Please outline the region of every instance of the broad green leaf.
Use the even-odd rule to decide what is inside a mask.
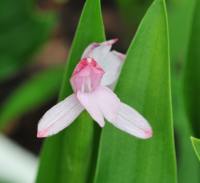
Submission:
[[[174,144],[172,118],[170,83],[169,49],[168,46],[168,29],[165,2],[162,0],[155,0],[154,2],[147,12],[128,51],[124,66],[117,86],[116,91],[122,101],[130,105],[135,108],[148,119],[153,128],[154,134],[152,138],[148,140],[141,140],[124,133],[114,127],[108,123],[103,130],[101,137],[100,144],[99,153],[96,172],[95,183],[122,183],[129,183],[133,182],[138,183],[176,183],[176,163],[174,149]]]
[[[200,118],[200,111],[199,113],[200,105],[200,96],[199,98],[200,90],[200,54],[199,50],[200,44],[200,38],[199,34],[200,30],[200,10],[199,12],[200,5],[200,1],[197,0],[195,6],[191,35],[190,40],[188,53],[187,60],[185,67],[184,87],[184,91],[187,110],[187,113],[191,124],[195,132],[195,136],[200,137],[200,122],[199,124]]]
[[[184,94],[186,101],[187,117],[189,125],[192,126],[196,136],[199,137],[200,135],[199,131],[200,127],[199,123],[200,119],[199,111],[200,103],[199,92],[200,94],[200,77],[199,70],[200,66],[199,62],[200,56],[198,49],[200,45],[199,30],[200,32],[200,12],[199,14],[200,2],[198,1],[193,1],[194,11],[191,23],[191,29],[188,50],[187,59],[185,67],[184,86]],[[180,174],[180,182],[184,182],[187,183],[188,181],[193,182],[199,182],[200,178],[199,173],[200,166],[196,164],[199,162],[193,162],[196,160],[191,153],[191,147],[186,140],[189,139],[189,136],[194,133],[191,132],[189,135],[187,132],[187,139],[181,137],[181,139],[186,147],[187,144],[187,148],[185,147],[185,151],[181,158],[180,155],[180,161],[183,160],[182,162],[183,166],[180,166],[181,169],[179,170]],[[198,147],[199,149],[198,139],[192,138],[193,145],[196,153],[198,156]],[[183,130],[184,122],[183,123],[180,121],[181,132],[186,131]],[[188,167],[190,167],[189,169],[188,171]]]
[[[178,173],[178,181],[182,183],[186,183],[190,182],[195,183],[199,183],[200,179],[199,170],[200,172],[200,167],[199,162],[196,161],[196,158],[191,147],[191,143],[189,138],[193,133],[192,129],[186,114],[185,111],[183,100],[182,84],[184,63],[185,63],[190,35],[192,23],[193,14],[195,5],[195,0],[180,0],[182,1],[176,0],[168,1],[168,6],[170,34],[171,61],[172,83],[172,93],[174,118],[174,122],[176,138],[176,148],[178,160],[177,159]]]
[[[195,137],[191,137],[192,144],[195,152],[199,160],[200,160],[200,139],[194,138]]]
[[[96,125],[85,111],[73,124],[62,132],[54,136],[47,139],[44,144],[41,155],[41,160],[37,179],[36,183],[45,183],[43,182],[52,183],[59,183],[63,182],[74,183],[86,183],[91,181],[90,176],[91,178],[93,173],[95,162],[95,155],[93,156],[94,149],[96,149],[97,143],[95,138],[98,138],[98,130]],[[105,39],[100,4],[100,0],[87,0],[83,9],[75,36],[67,63],[66,70],[63,80],[63,84],[61,89],[59,101],[67,96],[72,93],[72,90],[69,81],[70,77],[75,66],[79,61],[82,53],[88,44],[98,41],[99,43]]]
[[[0,128],[2,128],[9,124],[10,121],[18,117],[34,108],[35,108],[48,100],[58,92],[60,86],[63,68],[50,68],[35,75],[17,88],[17,89],[12,92],[10,97],[6,100],[4,104],[1,105],[0,112]]]

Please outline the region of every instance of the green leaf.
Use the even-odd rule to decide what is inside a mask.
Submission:
[[[191,137],[192,144],[195,152],[199,160],[200,160],[200,139],[194,138],[195,137]]]
[[[41,155],[41,160],[37,179],[37,183],[45,183],[43,182],[52,183],[59,183],[63,182],[74,183],[84,183],[91,182],[93,172],[95,163],[95,155],[94,151],[97,145],[96,138],[98,138],[98,132],[99,130],[96,125],[88,115],[85,111],[72,125],[60,133],[54,136],[47,139],[44,144]],[[96,42],[102,42],[105,38],[101,12],[100,0],[87,0],[83,9],[82,13],[75,36],[71,50],[70,55],[67,62],[65,75],[64,76],[62,88],[60,94],[60,100],[64,99],[64,98],[72,93],[72,90],[69,81],[72,72],[76,65],[79,61],[83,51],[89,43]]]
[[[127,183],[133,182],[138,183],[176,183],[176,163],[174,149],[174,144],[172,120],[171,98],[170,85],[170,79],[168,37],[168,29],[165,2],[162,0],[156,0],[152,5],[146,14],[128,51],[124,66],[117,86],[116,91],[121,100],[126,103],[135,108],[148,119],[153,128],[154,134],[151,140],[143,140],[137,139],[122,132],[108,123],[103,130],[101,138],[96,172],[95,183],[122,183],[120,182]]]
[[[180,164],[179,173],[180,179],[179,177],[180,182],[186,182],[190,181],[195,182],[199,182],[200,178],[199,173],[199,166],[195,160],[191,151],[191,145],[185,140],[189,139],[189,136],[195,132],[195,136],[200,137],[199,132],[200,126],[198,122],[200,119],[199,111],[198,110],[200,106],[200,99],[198,96],[200,92],[200,88],[198,83],[200,82],[200,76],[199,71],[200,65],[198,61],[200,59],[200,55],[198,49],[200,45],[199,33],[200,29],[200,22],[199,24],[200,15],[199,11],[200,5],[199,1],[191,1],[190,7],[192,6],[194,10],[193,15],[191,22],[191,27],[189,43],[188,50],[187,58],[185,68],[185,74],[183,82],[184,84],[184,94],[186,103],[187,115],[188,126],[193,128],[193,132],[191,130],[189,135],[188,132],[186,137],[181,136],[182,145],[180,147],[185,146],[182,152],[180,152]],[[180,133],[184,133],[184,120],[179,121]],[[194,148],[197,148],[197,139],[191,138]],[[188,166],[190,168],[188,171]],[[188,5],[187,8],[188,10]]]
[[[0,112],[0,128],[2,128],[9,124],[9,123],[13,119],[19,117],[23,114],[40,105],[48,100],[58,92],[59,90],[62,74],[62,68],[56,68],[54,67],[41,72],[35,75],[17,88],[17,89],[13,91],[11,95],[5,102],[1,107]]]
[[[182,85],[183,79],[183,67],[186,60],[188,45],[191,31],[193,15],[194,15],[195,4],[195,0],[190,1],[186,0],[178,1],[180,0],[176,0],[170,3],[168,7],[170,27],[170,41],[172,64],[172,92],[173,100],[174,122],[176,138],[176,148],[178,160],[177,159],[178,173],[178,181],[182,183],[186,183],[190,182],[195,183],[199,183],[200,179],[199,173],[200,169],[199,163],[196,159],[195,155],[191,146],[191,142],[189,138],[193,133],[192,127],[190,122],[187,117],[184,104],[183,89]]]
[[[190,122],[192,125],[193,129],[195,132],[195,136],[200,137],[200,131],[199,133],[200,127],[200,122],[199,124],[200,118],[200,111],[199,113],[200,105],[200,96],[199,98],[200,90],[200,74],[199,70],[200,66],[200,54],[199,50],[200,44],[200,38],[199,34],[200,30],[200,10],[199,12],[200,5],[200,1],[197,0],[195,6],[192,28],[189,46],[187,61],[185,67],[184,87],[184,91],[187,110],[187,112]]]

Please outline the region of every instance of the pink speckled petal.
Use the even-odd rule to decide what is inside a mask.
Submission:
[[[101,127],[102,127],[106,124],[105,123],[104,119],[103,114],[100,109],[97,102],[96,103],[97,96],[98,98],[97,94],[97,90],[94,91],[89,93],[85,93],[80,91],[77,92],[77,97],[80,102],[91,116],[100,126]]]
[[[75,94],[72,94],[64,100],[60,102],[47,111],[44,115],[39,122],[38,127],[37,137],[40,138],[50,136],[57,133],[65,128],[71,124],[84,109],[76,97]]]
[[[123,131],[139,138],[146,139],[152,137],[153,132],[149,124],[144,117],[135,110],[126,104],[122,103],[121,103],[117,118],[115,121],[111,122],[113,125]]]

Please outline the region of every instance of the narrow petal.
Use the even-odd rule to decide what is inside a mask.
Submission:
[[[103,68],[105,72],[104,76],[103,76],[101,84],[105,86],[112,86],[111,88],[113,88],[113,86],[111,85],[115,85],[118,78],[119,77],[125,56],[122,54],[115,51],[112,51],[107,54],[107,56],[100,62],[102,63],[99,63]]]
[[[96,101],[96,97],[97,97],[96,93],[96,89],[95,91],[90,93],[86,93],[78,91],[77,93],[77,97],[80,102],[88,112],[91,116],[100,126],[101,127],[103,127],[105,124],[104,118],[102,113],[99,107],[97,102]]]
[[[71,124],[84,109],[76,97],[75,94],[72,94],[64,100],[60,102],[46,112],[39,122],[38,126],[38,130],[37,137],[42,138],[40,137],[45,137],[50,136],[57,133],[65,128]]]
[[[140,114],[135,110],[129,106],[123,103],[121,103],[117,118],[116,120],[111,122],[115,127],[119,128],[119,129],[139,138],[146,139],[152,137],[152,130],[149,124],[148,123],[141,114]]]
[[[120,106],[120,101],[119,99],[114,92],[110,89],[106,87],[102,86],[100,86],[96,91],[95,96],[96,94],[96,98],[95,99],[99,107],[99,108],[102,112],[105,118],[109,121],[115,121],[117,118],[118,111]]]
[[[95,59],[97,62],[106,56],[107,54],[110,50],[112,46],[117,40],[118,39],[114,39],[100,43],[93,43],[88,46],[85,50],[82,56],[82,58],[86,58],[90,57]]]

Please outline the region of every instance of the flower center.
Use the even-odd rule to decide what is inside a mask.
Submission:
[[[77,92],[79,91],[84,92],[91,92],[95,90],[100,84],[102,78],[104,74],[104,71],[97,63],[93,58],[83,58],[78,64],[74,70],[74,71],[70,80],[72,86],[74,91]]]

